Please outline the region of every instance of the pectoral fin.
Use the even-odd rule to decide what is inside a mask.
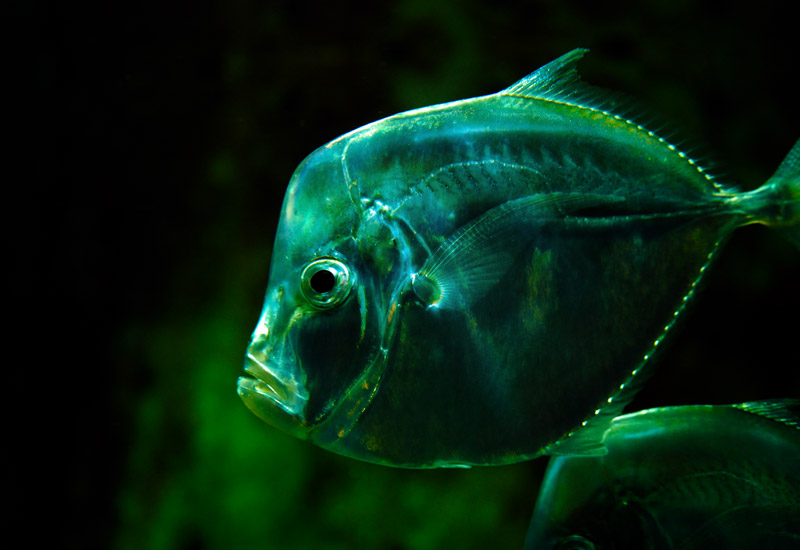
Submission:
[[[577,211],[619,203],[622,199],[618,197],[576,193],[550,193],[533,195],[506,202],[492,209],[458,229],[451,237],[447,239],[412,278],[412,287],[419,298],[430,307],[454,309],[471,305],[486,295],[489,290],[501,280],[518,254],[531,242],[536,229],[546,223],[566,218]]]

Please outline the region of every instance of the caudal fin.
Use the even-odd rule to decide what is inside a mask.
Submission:
[[[800,140],[798,140],[773,175],[764,185],[752,191],[738,194],[731,196],[728,203],[732,210],[744,215],[742,224],[759,223],[778,229],[796,246],[800,249]]]
[[[766,185],[774,188],[779,207],[779,213],[775,218],[775,222],[771,224],[777,228],[800,249],[800,140],[798,140],[773,175],[768,181]]]

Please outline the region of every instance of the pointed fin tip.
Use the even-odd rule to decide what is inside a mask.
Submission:
[[[605,404],[596,410],[594,416],[585,421],[583,425],[546,450],[546,454],[554,455],[597,456],[608,454],[604,441],[607,433],[615,419],[621,416],[625,408],[632,400],[651,375],[652,369],[646,368],[650,360],[645,360],[636,367],[622,385],[617,393],[609,398]]]
[[[623,413],[623,409],[627,406],[640,388],[643,382],[649,376],[641,375],[641,366],[626,382],[618,393],[610,398],[607,405],[598,409],[592,417],[581,426],[547,450],[547,454],[553,455],[598,456],[605,455],[607,451],[604,441],[613,421]]]
[[[576,48],[541,67],[500,92],[503,95],[511,95],[527,97],[550,97],[550,94],[558,94],[564,92],[567,85],[577,83],[579,79],[576,68],[577,63],[589,50],[585,48]]]
[[[624,121],[655,137],[677,151],[711,182],[718,191],[729,192],[728,185],[723,185],[709,173],[709,166],[715,166],[711,156],[706,153],[707,147],[695,144],[678,145],[685,140],[677,138],[682,134],[674,130],[672,125],[659,116],[644,108],[636,101],[625,94],[596,87],[583,81],[577,72],[577,63],[589,50],[585,48],[576,48],[550,62],[498,93],[498,95],[529,99],[536,99],[568,104],[577,107],[603,113],[607,115]],[[795,242],[800,242],[800,238],[794,238]]]

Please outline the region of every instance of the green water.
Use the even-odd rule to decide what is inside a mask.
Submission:
[[[70,118],[53,133],[36,132],[61,152],[43,160],[54,172],[33,224],[46,223],[33,253],[49,267],[29,277],[52,298],[28,326],[40,331],[42,318],[59,320],[66,346],[46,346],[81,366],[59,373],[58,411],[37,429],[66,501],[57,514],[34,514],[57,523],[61,547],[130,549],[471,548],[520,548],[546,460],[492,469],[417,471],[388,469],[343,459],[272,430],[243,407],[234,389],[245,347],[261,308],[273,238],[285,186],[297,163],[316,147],[357,126],[404,109],[496,91],[573,47],[591,47],[583,72],[586,80],[636,96],[688,134],[702,137],[730,175],[749,189],[767,179],[797,138],[796,92],[789,67],[797,54],[792,17],[777,2],[704,12],[687,1],[579,10],[561,2],[457,3],[406,2],[360,7],[240,0],[215,4],[108,7],[101,9],[54,7],[42,17],[43,30],[56,44],[41,57],[37,78],[47,108]],[[797,395],[798,377],[784,369],[798,332],[781,319],[799,307],[800,262],[796,250],[765,228],[743,228],[727,245],[699,300],[659,362],[658,371],[632,407],[704,402],[725,403]]]

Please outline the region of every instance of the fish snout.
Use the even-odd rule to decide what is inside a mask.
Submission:
[[[244,403],[254,414],[266,422],[297,437],[304,437],[298,431],[304,424],[302,412],[308,399],[308,395],[296,362],[286,357],[285,343],[279,342],[277,346],[270,342],[269,331],[259,324],[248,347],[244,364],[245,376],[238,377],[237,392]]]

